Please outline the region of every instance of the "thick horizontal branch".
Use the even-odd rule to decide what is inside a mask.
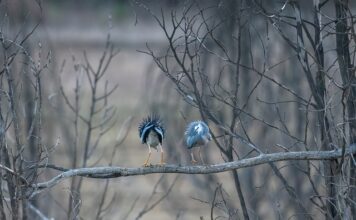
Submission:
[[[115,167],[104,167],[82,168],[67,170],[54,177],[48,181],[32,185],[36,190],[40,190],[53,187],[65,179],[77,176],[92,178],[113,178],[160,173],[172,173],[195,174],[205,174],[218,173],[238,169],[255,166],[262,164],[281,161],[300,160],[327,160],[336,159],[342,157],[342,149],[327,151],[311,151],[289,152],[262,154],[256,157],[230,162],[212,165],[198,166],[189,166],[171,165],[144,167],[133,168]],[[346,147],[345,155],[356,154],[356,144],[354,144],[347,148]]]

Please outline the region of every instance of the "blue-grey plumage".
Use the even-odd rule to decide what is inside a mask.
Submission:
[[[199,155],[202,161],[202,159],[200,153],[200,147],[206,145],[211,139],[212,138],[210,133],[209,128],[205,122],[201,121],[193,121],[188,125],[186,130],[185,133],[186,144],[188,149],[192,149],[194,147],[199,147]],[[194,159],[194,155],[192,151],[191,152],[192,162],[194,163],[198,162]]]
[[[193,121],[188,125],[186,130],[185,133],[187,147],[188,149],[201,145],[206,145],[211,139],[211,135],[209,129],[209,128],[205,122],[201,121]]]
[[[140,124],[138,130],[139,130],[139,134],[142,144],[147,143],[147,141],[149,134],[153,134],[153,133],[157,134],[158,139],[160,144],[161,144],[164,137],[165,130],[163,126],[162,122],[159,116],[157,115],[152,115],[154,116],[149,116],[143,120]],[[150,147],[155,147],[159,144],[158,143],[154,146],[153,145]]]
[[[144,164],[144,166],[148,166],[151,153],[151,147],[155,148],[159,147],[161,152],[161,164],[163,164],[163,156],[162,141],[164,137],[165,131],[164,127],[160,118],[158,115],[152,115],[154,116],[149,116],[143,120],[140,124],[138,128],[139,132],[139,135],[142,143],[147,145],[149,149],[149,154],[147,159]]]

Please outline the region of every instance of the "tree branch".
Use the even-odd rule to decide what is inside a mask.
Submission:
[[[342,157],[342,149],[327,151],[311,151],[289,152],[262,154],[256,157],[230,162],[212,165],[202,166],[184,166],[176,165],[154,166],[145,168],[141,167],[136,168],[114,167],[102,167],[82,168],[74,169],[63,172],[49,180],[41,183],[33,184],[32,187],[36,189],[31,195],[31,197],[41,192],[42,190],[53,187],[64,180],[75,176],[79,176],[91,178],[114,178],[130,176],[143,175],[158,173],[172,173],[195,174],[207,174],[224,172],[232,170],[255,166],[267,163],[292,160],[329,160]],[[346,155],[352,154],[356,153],[356,144],[352,144],[350,147],[346,148]]]

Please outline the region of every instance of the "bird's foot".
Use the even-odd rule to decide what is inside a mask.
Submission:
[[[195,165],[199,162],[195,160],[191,160],[191,163]]]
[[[162,161],[157,165],[162,166],[166,165],[166,163]]]
[[[145,163],[144,162],[143,167],[149,167],[153,165],[150,163]]]

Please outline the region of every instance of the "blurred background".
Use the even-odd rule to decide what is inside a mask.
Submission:
[[[48,152],[41,162],[66,168],[104,166],[141,167],[147,156],[147,147],[140,142],[137,126],[143,118],[152,113],[160,114],[167,130],[166,138],[163,143],[166,164],[190,165],[189,153],[185,146],[183,136],[187,123],[193,120],[206,120],[216,139],[203,149],[203,156],[209,165],[259,155],[249,147],[222,130],[220,125],[226,125],[265,152],[275,152],[322,149],[318,111],[310,110],[312,92],[297,56],[277,30],[281,29],[287,38],[296,41],[295,31],[287,25],[296,21],[292,18],[286,22],[272,22],[261,8],[243,1],[159,1],[69,0],[55,1],[13,0],[1,2],[2,31],[9,38],[15,37],[17,33],[24,36],[36,27],[24,46],[32,58],[34,65],[42,66],[49,63],[41,74],[42,82],[41,143]],[[313,197],[325,194],[325,187],[320,169],[321,162],[280,162],[275,166],[263,165],[230,172],[208,175],[191,175],[161,174],[109,179],[72,178],[65,181],[33,198],[30,203],[49,218],[64,219],[208,219],[246,219],[242,211],[241,196],[243,196],[251,219],[304,219],[306,211],[315,219],[323,219],[323,199]],[[199,77],[196,84],[204,107],[199,106],[199,98],[186,78],[182,78],[183,92],[176,85],[182,71],[175,60],[165,33],[155,18],[161,20],[163,14],[168,32],[174,31],[174,21],[186,16],[185,22],[191,29],[191,36],[209,38],[204,46],[190,45],[192,51],[198,51],[193,61],[196,73]],[[344,143],[346,138],[340,126],[343,120],[341,101],[342,92],[337,86],[341,81],[335,61],[335,38],[324,37],[325,64],[329,78],[325,96],[330,108],[329,116],[335,120],[330,123],[331,136],[340,144]],[[19,108],[23,115],[25,128],[27,111],[33,109],[34,95],[26,89],[27,77],[20,79],[23,94]],[[188,35],[183,27],[177,29],[174,43],[180,57],[184,52],[184,36]],[[308,1],[300,1],[303,18],[314,22],[313,4]],[[279,13],[286,6],[280,1],[267,1],[263,6],[271,12]],[[38,170],[38,181],[45,181],[59,173],[56,169]],[[333,3],[325,3],[322,22],[329,23],[328,17],[335,17]],[[171,71],[164,72],[156,62],[167,55],[167,66]],[[314,77],[318,70],[317,62],[312,59],[310,65]],[[159,163],[159,152],[153,151],[152,163]],[[221,150],[221,146],[231,146],[230,157]],[[214,30],[212,35],[205,36],[210,28],[204,26],[204,19]],[[237,56],[241,61],[240,73],[235,72]],[[287,17],[293,15],[293,8],[289,7],[283,12]],[[38,150],[26,149],[28,157]],[[325,36],[333,28],[325,25]],[[356,6],[351,2],[349,11],[354,12]],[[29,62],[20,58],[18,71],[22,63]],[[34,213],[29,219],[39,219]],[[313,47],[306,41],[306,49]],[[101,99],[93,101],[93,94]],[[213,121],[206,111],[215,116]],[[35,162],[28,160],[28,166]],[[81,115],[89,121],[82,120]]]
[[[119,85],[109,99],[110,105],[116,108],[113,127],[102,139],[100,144],[88,161],[88,166],[104,166],[109,164],[113,146],[123,124],[129,129],[126,139],[118,148],[112,163],[113,166],[132,167],[140,167],[147,157],[148,148],[140,142],[137,128],[142,119],[153,112],[159,113],[167,126],[167,139],[178,133],[174,145],[164,141],[163,147],[166,153],[166,163],[179,163],[186,164],[189,160],[188,153],[184,159],[174,154],[185,151],[185,147],[182,143],[182,136],[185,125],[184,120],[179,124],[174,124],[179,129],[175,130],[170,127],[178,116],[178,108],[183,102],[178,95],[172,88],[172,84],[163,76],[155,66],[151,57],[137,51],[146,49],[146,43],[160,50],[166,47],[164,35],[151,16],[144,8],[139,7],[132,2],[125,1],[47,1],[43,3],[42,23],[35,35],[51,50],[53,62],[53,73],[46,75],[51,78],[61,78],[64,89],[68,92],[68,96],[73,96],[77,76],[83,80],[81,95],[84,97],[90,93],[90,88],[82,72],[74,70],[73,65],[84,62],[83,51],[87,53],[89,61],[94,68],[98,66],[100,58],[104,50],[108,34],[113,45],[119,52],[112,60],[107,70],[99,90],[103,90],[106,79],[111,87]],[[193,210],[186,202],[194,197],[199,197],[194,188],[189,176],[178,179],[169,195],[165,195],[175,179],[176,175],[154,175],[140,176],[133,178],[111,179],[105,196],[105,180],[84,179],[79,200],[70,193],[70,181],[66,181],[43,198],[43,211],[56,219],[74,218],[76,211],[82,219],[98,219],[98,202],[103,196],[104,202],[100,215],[101,219],[138,219],[143,212],[142,219],[175,219],[177,215],[182,219],[197,218],[205,212],[204,207],[200,210],[200,202],[196,201],[197,205]],[[72,134],[64,134],[61,138],[61,144],[57,147],[53,156],[53,163],[59,166],[69,167],[71,158],[66,156],[70,153]],[[54,83],[47,88],[53,108],[66,109],[61,100],[55,100],[59,94],[58,80],[48,80]],[[162,6],[166,11],[179,5],[177,1],[154,1],[148,4],[156,11]],[[70,111],[65,115],[50,114],[53,110],[48,109],[50,115],[64,119],[64,129],[71,125]],[[154,151],[152,157],[153,165],[159,163],[159,152]],[[161,198],[164,197],[163,201],[146,213],[144,211]],[[68,202],[73,199],[73,214],[68,216]],[[82,109],[89,108],[89,99],[83,98]],[[53,137],[58,135],[58,130],[53,130]],[[84,137],[85,129],[78,133]],[[46,207],[47,201],[51,201],[51,206]],[[178,148],[172,152],[170,148]],[[59,120],[55,117],[53,121]]]
[[[100,1],[94,0],[86,1],[47,1],[41,2],[42,11],[35,1],[27,0],[15,1],[6,1],[2,8],[6,11],[7,31],[13,35],[25,25],[25,32],[30,30],[40,21],[39,25],[31,36],[26,46],[36,60],[46,60],[48,53],[51,58],[48,70],[42,76],[44,93],[43,124],[45,142],[51,147],[59,138],[59,144],[49,156],[50,163],[65,168],[73,167],[72,160],[78,160],[74,167],[81,167],[84,141],[87,131],[85,125],[79,125],[77,155],[73,158],[75,131],[73,124],[74,116],[64,101],[60,91],[62,85],[70,100],[74,101],[76,82],[80,80],[80,111],[87,113],[90,107],[90,87],[83,71],[76,68],[84,61],[84,51],[87,55],[88,60],[94,68],[98,67],[100,59],[105,49],[108,34],[112,45],[120,52],[112,59],[98,90],[103,93],[106,79],[110,88],[118,85],[117,89],[110,95],[109,102],[116,110],[111,129],[101,140],[99,145],[88,159],[87,167],[109,165],[113,147],[122,130],[129,129],[124,141],[118,148],[112,162],[112,166],[141,167],[147,157],[148,149],[139,139],[137,127],[143,118],[154,112],[160,114],[165,124],[169,141],[163,143],[167,164],[190,164],[189,154],[183,143],[183,135],[186,124],[179,112],[185,110],[184,101],[174,89],[172,84],[158,69],[150,56],[139,52],[146,49],[146,43],[156,50],[166,50],[167,43],[163,32],[145,8],[137,3],[128,1]],[[80,188],[80,198],[78,192],[71,192],[71,180],[65,181],[56,187],[42,194],[35,203],[46,216],[58,219],[70,219],[79,217],[83,219],[132,219],[141,218],[139,213],[144,213],[141,219],[196,219],[205,215],[210,208],[209,202],[211,195],[199,184],[217,186],[218,182],[205,182],[206,178],[202,176],[182,176],[176,180],[177,175],[169,174],[163,175],[156,174],[131,178],[110,179],[108,187],[105,180],[84,179]],[[172,9],[182,7],[178,1],[153,1],[148,3],[149,8],[158,13],[162,9],[168,13]],[[43,173],[40,179],[46,180],[59,172],[53,171]],[[159,153],[154,151],[152,157],[152,164],[159,164]],[[188,121],[201,119],[194,109]],[[163,196],[163,200],[146,213],[145,209],[149,208]],[[103,196],[104,203],[99,216],[98,209]],[[229,178],[229,174],[218,174],[222,178]],[[216,155],[216,162],[222,162],[220,155]],[[173,188],[167,196],[166,193],[174,182]],[[231,187],[232,183],[226,183],[226,187]],[[35,214],[31,218],[38,218]],[[211,145],[210,150],[215,151]],[[70,205],[73,210],[69,210]]]

